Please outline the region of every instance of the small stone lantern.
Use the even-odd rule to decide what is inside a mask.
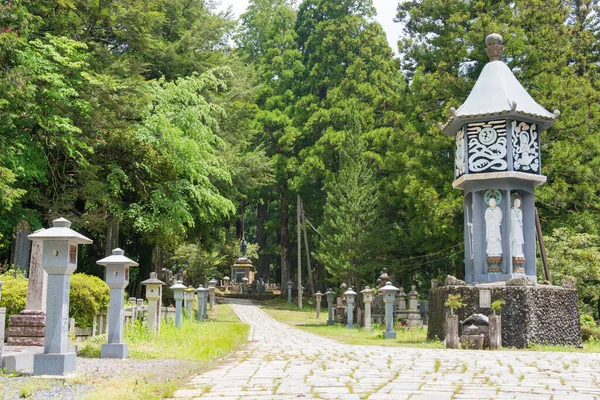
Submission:
[[[217,280],[213,277],[208,283],[209,294],[210,302],[210,308],[211,312],[214,308],[215,304],[215,299]]]
[[[348,309],[348,315],[346,328],[354,328],[353,319],[353,307],[355,298],[357,294],[357,293],[353,291],[351,287],[347,290],[347,291],[343,293],[344,298],[345,297]]]
[[[53,227],[27,236],[30,241],[39,240],[43,242],[42,268],[48,273],[47,289],[46,330],[45,329],[44,353],[34,355],[34,362],[33,375],[65,375],[75,370],[76,354],[67,350],[68,344],[68,319],[70,284],[70,277],[77,267],[78,244],[91,244],[92,240],[71,229],[71,222],[63,218],[53,220]]]
[[[182,320],[182,302],[184,298],[184,291],[187,288],[182,283],[182,281],[176,281],[178,282],[174,285],[169,288],[173,291],[173,293],[176,304],[175,326],[180,327]]]
[[[208,289],[203,287],[201,284],[195,291],[196,291],[198,302],[197,318],[199,321],[203,321],[206,315],[206,301],[208,293]]]
[[[190,284],[184,291],[185,308],[190,316],[192,315],[193,309],[194,293],[194,289]]]
[[[328,318],[327,325],[332,325],[334,324],[333,317],[333,305],[335,298],[335,293],[330,287],[326,293],[325,293],[327,297],[328,307]]]
[[[227,276],[226,275],[223,279],[225,288],[225,293],[229,293],[229,286],[230,278]]]
[[[129,268],[139,264],[124,256],[124,251],[119,248],[112,250],[112,255],[97,261],[97,264],[104,266],[105,270],[106,282],[110,289],[110,300],[108,320],[108,343],[101,345],[101,358],[117,358],[122,359],[127,357],[128,351],[128,345],[123,342],[124,306],[123,301],[125,288],[129,282]]]
[[[287,285],[288,300],[287,304],[292,304],[292,292],[293,282],[290,280],[289,280],[286,285]]]
[[[140,283],[146,286],[146,296],[148,303],[148,329],[155,332],[160,331],[160,315],[161,309],[162,287],[165,283],[157,278],[157,274],[154,272],[150,272],[150,278]]]
[[[364,331],[372,331],[373,329],[371,326],[371,306],[373,298],[373,290],[366,286],[364,290],[360,291],[363,295],[363,299],[365,310],[365,316]]]
[[[388,281],[380,290],[384,295],[385,311],[386,330],[384,336],[387,339],[396,339],[396,333],[394,330],[394,325],[393,310],[396,294],[398,293],[399,289],[393,286],[391,282]]]
[[[319,319],[320,317],[321,303],[323,295],[319,290],[316,294],[315,292],[316,304],[316,318]]]
[[[243,293],[247,295],[248,293],[248,279],[247,277],[243,277],[241,286],[242,290],[241,290]]]

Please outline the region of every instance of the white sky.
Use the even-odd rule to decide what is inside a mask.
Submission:
[[[397,0],[372,0],[377,10],[377,21],[381,24],[387,35],[388,41],[395,54],[397,54],[397,41],[401,33],[401,25],[393,22],[399,1]],[[237,17],[245,11],[248,4],[248,0],[221,0],[221,4],[220,9],[225,10],[231,5],[233,12]]]

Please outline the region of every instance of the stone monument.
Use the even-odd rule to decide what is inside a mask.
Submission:
[[[151,331],[160,332],[162,292],[162,286],[166,284],[157,278],[157,272],[150,272],[150,278],[140,283],[146,286],[146,296],[148,303],[148,315],[147,319],[148,329]]]
[[[44,346],[46,314],[46,303],[47,279],[48,275],[42,266],[43,248],[43,240],[32,240],[29,267],[29,273],[26,309],[19,314],[10,316],[9,322],[8,339],[7,344],[10,346]],[[35,234],[45,231],[41,229],[34,232]]]
[[[47,288],[46,321],[44,347],[44,353],[34,355],[33,375],[64,375],[75,371],[76,352],[68,352],[68,334],[70,277],[77,267],[78,244],[91,244],[92,240],[71,229],[71,222],[63,218],[53,220],[53,227],[30,235],[29,240],[40,240],[44,242],[43,247],[42,266],[48,275]]]
[[[451,117],[445,125],[439,124],[444,133],[454,137],[455,144],[454,177],[453,187],[464,191],[464,218],[465,282],[454,279],[446,279],[445,284],[431,289],[429,295],[428,338],[443,339],[446,335],[443,324],[448,311],[444,304],[449,294],[460,294],[465,306],[456,311],[459,319],[464,319],[473,314],[489,315],[491,302],[504,300],[505,304],[502,308],[502,343],[506,346],[523,348],[532,344],[577,345],[581,344],[577,292],[576,288],[547,285],[536,285],[536,235],[534,189],[546,181],[542,169],[540,133],[551,127],[559,115],[558,111],[550,112],[536,102],[516,79],[511,70],[500,58],[504,49],[502,36],[492,33],[486,39],[486,52],[490,60],[484,67],[471,92],[462,106],[457,109],[451,108]]]
[[[124,251],[118,248],[112,250],[112,255],[97,261],[96,263],[105,267],[105,280],[110,289],[110,300],[108,312],[108,343],[101,345],[101,358],[127,358],[128,352],[128,345],[123,342],[124,308],[124,290],[127,286],[129,282],[129,268],[133,266],[138,266],[138,263],[124,256]]]

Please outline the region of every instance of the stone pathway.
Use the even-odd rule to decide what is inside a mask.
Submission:
[[[299,330],[274,320],[257,307],[244,300],[231,300],[232,307],[242,320],[251,326],[248,347],[206,372],[191,379],[185,388],[175,392],[174,398],[231,399],[394,399],[593,399],[600,399],[600,354],[520,351],[481,351],[397,348],[347,345]]]

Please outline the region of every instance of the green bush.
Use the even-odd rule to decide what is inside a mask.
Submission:
[[[18,271],[16,278],[15,277],[14,271],[10,271],[0,276],[0,281],[5,283],[2,288],[2,293],[0,301],[0,307],[6,307],[6,316],[7,322],[10,315],[18,314],[25,309],[28,286],[28,281],[22,273]]]
[[[587,314],[581,314],[580,317],[580,324],[583,328],[583,326],[592,327],[596,327],[596,324],[594,319],[591,315]]]
[[[110,296],[110,290],[106,283],[97,277],[88,275],[81,273],[71,275],[71,279],[69,317],[75,318],[75,324],[79,327],[89,327],[93,326],[94,316],[98,311],[107,308]]]

